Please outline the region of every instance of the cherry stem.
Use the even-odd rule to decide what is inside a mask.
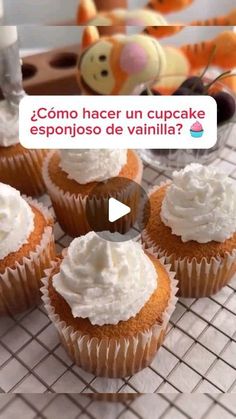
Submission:
[[[148,86],[147,90],[147,94],[151,96],[153,96],[153,92],[152,91]]]
[[[231,73],[229,70],[230,74],[227,74],[227,72],[222,74],[221,80],[224,79],[234,77],[236,77],[236,73]]]
[[[209,68],[210,64],[211,64],[214,57],[216,53],[217,47],[217,45],[214,45],[209,56],[209,58],[206,66],[202,73],[199,77],[199,78],[201,81]],[[196,81],[192,87],[191,91],[192,89],[193,93],[197,85],[197,79]]]
[[[216,83],[218,81],[224,78],[232,76],[231,75],[231,70],[229,70],[225,72],[220,75],[215,79],[209,83],[209,84],[205,86],[204,93],[207,93],[210,87]]]
[[[200,77],[202,79],[206,73],[209,68],[210,64],[211,64],[214,57],[216,53],[217,47],[217,45],[214,45],[210,54],[209,57],[207,64]]]

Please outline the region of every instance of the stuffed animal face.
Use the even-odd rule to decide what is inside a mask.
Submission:
[[[87,45],[80,58],[78,69],[78,81],[81,88],[84,93],[105,95],[119,95],[138,94],[145,88],[152,85],[158,79],[160,74],[163,73],[166,63],[165,54],[163,49],[159,43],[152,37],[144,35],[131,35],[133,36],[118,35],[102,38],[100,39],[97,31],[97,39],[92,41],[91,45]],[[89,31],[88,27],[85,31]]]
[[[112,53],[112,49],[113,45],[109,41],[104,39],[105,40],[101,40],[93,45],[85,52],[81,58],[80,66],[80,70],[81,76],[84,81],[94,92],[108,95],[113,89],[115,85],[115,81],[113,73],[111,66],[110,57]]]

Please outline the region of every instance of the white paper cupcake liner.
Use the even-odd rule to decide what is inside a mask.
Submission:
[[[23,194],[30,196],[39,196],[43,194],[46,190],[42,175],[42,164],[44,159],[49,152],[46,150],[30,150],[25,153],[19,153],[10,157],[1,157],[0,153],[0,181],[4,181],[6,179],[7,183],[19,190]],[[1,177],[1,172],[4,173],[4,178]],[[27,178],[27,182],[26,184],[25,178]],[[8,173],[6,178],[5,173]]]
[[[40,243],[37,246],[34,251],[30,252],[28,256],[23,258],[21,262],[16,262],[14,268],[7,267],[4,272],[0,274],[0,315],[12,315],[24,311],[37,304],[40,300],[40,295],[41,279],[44,275],[44,270],[50,266],[53,259],[55,259],[55,247],[53,233],[53,228],[50,226],[45,227]],[[28,203],[40,211],[48,222],[52,222],[52,217],[49,211],[43,206],[41,204],[30,198],[25,198]]]
[[[226,251],[224,256],[217,255],[208,259],[204,256],[199,262],[196,257],[191,258],[187,257],[178,258],[173,254],[169,254],[166,250],[159,247],[157,243],[150,238],[148,232],[144,229],[142,233],[142,240],[145,250],[156,254],[158,258],[164,258],[166,264],[170,264],[172,270],[176,272],[176,277],[178,281],[179,290],[178,295],[181,297],[191,298],[206,297],[216,293],[229,282],[236,271],[236,248],[231,253]],[[168,184],[170,182],[164,182],[159,186],[154,188],[150,191],[149,196],[161,187]]]
[[[171,283],[171,293],[168,305],[163,315],[162,323],[153,325],[148,331],[138,333],[135,337],[118,339],[120,340],[105,338],[101,339],[93,338],[78,331],[74,331],[72,327],[66,324],[55,311],[54,307],[51,305],[48,290],[49,279],[56,264],[53,264],[51,269],[47,270],[47,277],[42,280],[44,285],[41,290],[45,307],[49,317],[57,329],[63,345],[75,363],[81,368],[98,376],[109,377],[124,377],[132,375],[149,365],[152,361],[158,349],[161,345],[163,341],[169,320],[175,308],[177,300],[176,294],[177,292],[177,282],[174,278],[176,273],[170,272],[170,265],[164,265],[169,275]],[[165,262],[161,259],[161,263]]]
[[[108,196],[101,198],[83,196],[78,193],[77,195],[66,192],[53,183],[50,177],[48,169],[49,162],[55,152],[53,150],[47,157],[44,162],[43,169],[43,176],[46,187],[51,198],[54,209],[59,223],[65,232],[71,236],[76,237],[88,233],[91,229],[87,220],[88,219],[87,215],[89,211],[91,214],[96,213],[104,214],[107,212],[108,204]],[[124,203],[132,208],[138,208],[138,192],[130,193],[130,188],[125,189],[111,195],[116,199]],[[125,234],[134,224],[137,217],[137,213],[134,209],[128,216],[120,218],[120,219],[113,223],[114,232],[118,231]],[[141,182],[143,170],[141,159],[137,156],[139,165],[137,177],[133,181],[139,184]],[[103,225],[101,230],[105,230],[104,225]]]

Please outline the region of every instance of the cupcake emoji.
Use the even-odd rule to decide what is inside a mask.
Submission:
[[[203,136],[204,130],[200,122],[196,121],[191,127],[190,130],[191,136],[195,138],[199,138]]]

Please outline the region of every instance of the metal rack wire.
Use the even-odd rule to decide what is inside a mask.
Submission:
[[[29,395],[24,394],[0,396],[0,417],[5,419],[18,417],[19,411],[27,418],[60,419],[65,417],[69,419],[169,419],[215,419],[221,417],[228,419],[234,419],[236,412],[236,406],[234,394],[214,395],[206,394],[190,395],[168,393],[166,394],[154,394],[140,395],[136,399],[132,400],[112,402],[100,401],[95,401],[88,397],[83,395],[70,394],[60,395],[51,394],[45,395]]]
[[[29,417],[47,417],[47,412],[53,411],[53,406],[71,406],[72,412],[71,417],[97,418],[98,402],[74,393],[156,393],[149,409],[144,414],[141,398],[123,403],[116,403],[117,409],[116,413],[113,403],[108,403],[114,414],[111,418],[150,418],[154,404],[159,407],[158,417],[165,418],[168,412],[175,418],[191,417],[191,409],[186,411],[186,401],[180,393],[210,393],[207,395],[197,394],[204,399],[205,411],[197,417],[214,417],[211,412],[224,412],[226,418],[236,414],[235,408],[229,398],[223,399],[222,392],[236,393],[236,276],[229,285],[216,295],[203,299],[180,299],[171,320],[164,344],[159,351],[151,366],[132,377],[124,379],[111,379],[99,378],[85,372],[73,364],[60,344],[55,328],[50,322],[42,306],[12,318],[0,318],[0,393],[46,393],[46,404],[37,400],[36,396],[19,394],[16,398],[9,395],[6,402],[0,398],[0,417],[7,417],[8,412],[20,405],[29,410]],[[217,160],[212,162],[236,181],[236,129],[231,132],[227,145]],[[143,185],[146,189],[170,177],[168,173],[154,169],[145,164]],[[55,233],[58,252],[70,243],[71,238],[65,235],[56,222]],[[50,207],[50,198],[46,195],[39,200]],[[60,397],[49,393],[68,393]],[[63,402],[59,398],[64,397]]]

